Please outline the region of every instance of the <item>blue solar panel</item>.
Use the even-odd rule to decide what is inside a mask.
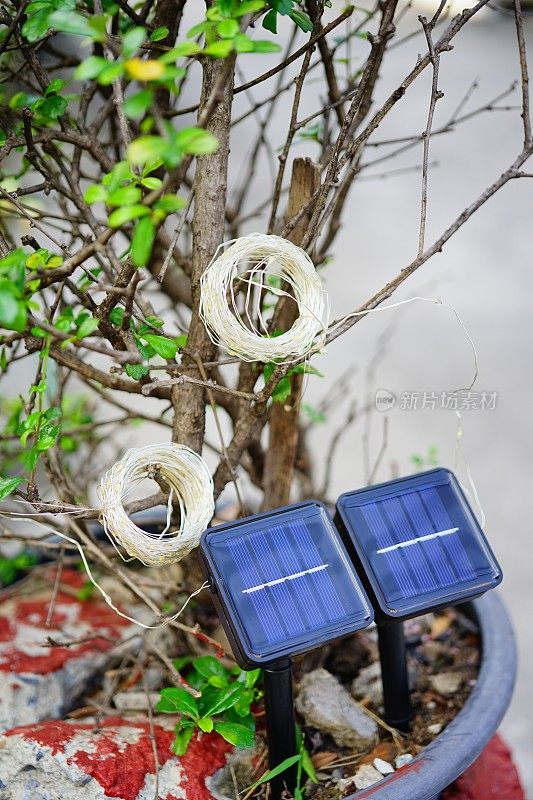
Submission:
[[[381,612],[391,618],[405,617],[430,608],[478,595],[501,582],[501,571],[455,477],[448,470],[438,469],[429,472],[344,494],[337,503],[338,520],[355,551],[356,560],[360,564],[371,592]]]
[[[243,666],[253,666],[299,653],[368,625],[372,620],[372,612],[355,570],[347,556],[338,533],[326,509],[319,502],[312,501],[210,529],[203,536],[200,550],[225,624],[236,651],[235,655]]]

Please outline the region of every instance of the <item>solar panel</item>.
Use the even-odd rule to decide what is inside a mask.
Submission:
[[[337,501],[337,521],[364,576],[364,583],[375,603],[376,614],[395,619],[405,618],[426,610],[476,596],[500,583],[502,579],[501,570],[454,475],[446,469],[439,469],[344,494]]]
[[[340,537],[325,507],[315,500],[212,528],[203,534],[200,552],[222,620],[241,667],[250,668],[300,653],[369,625],[373,617],[369,603],[352,564],[348,558]]]

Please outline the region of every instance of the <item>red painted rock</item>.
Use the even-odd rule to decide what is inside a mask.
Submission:
[[[443,793],[443,800],[525,800],[525,796],[517,770],[512,760],[512,755],[500,736],[496,735],[485,749],[481,755],[468,770]]]
[[[149,722],[126,720],[117,717],[101,720],[98,729],[86,722],[51,721],[15,728],[0,737],[0,800],[137,800],[155,800],[155,770],[154,747],[158,748],[158,800],[210,800],[213,796],[206,782],[224,767],[233,747],[216,734],[201,734],[191,741],[186,755],[179,758],[172,753],[171,746],[174,737],[172,719],[166,718],[154,724],[154,742],[151,742]]]
[[[109,660],[111,647],[121,638],[128,635],[135,629],[102,601],[95,599],[82,602],[76,599],[75,592],[60,591],[57,596],[50,626],[46,625],[52,589],[30,597],[14,596],[0,605],[0,731],[19,725],[61,716],[79,697],[93,678],[104,669]],[[84,582],[84,576],[69,569],[62,574],[62,582],[74,590],[79,589]],[[48,637],[60,641],[83,641],[69,647],[45,647]]]

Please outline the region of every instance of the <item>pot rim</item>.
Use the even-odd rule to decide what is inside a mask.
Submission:
[[[344,800],[433,800],[474,762],[486,746],[497,729],[509,705],[515,682],[517,663],[515,638],[509,616],[497,592],[491,592],[468,604],[468,612],[480,627],[482,656],[477,682],[461,710],[440,735],[409,763],[381,781],[349,796]]]

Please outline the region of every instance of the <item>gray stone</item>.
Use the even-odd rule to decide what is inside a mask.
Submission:
[[[159,699],[159,692],[148,692],[148,696],[144,691],[125,691],[117,693],[113,697],[113,701],[116,708],[121,712],[134,711],[143,711],[148,709],[149,705],[153,708]]]
[[[329,733],[339,746],[350,746],[364,748],[372,745],[377,735],[377,725],[365,712],[333,675],[324,669],[320,668],[305,675],[299,686],[296,698],[296,707],[307,724],[325,733]]]
[[[436,723],[429,725],[427,728],[428,732],[432,735],[437,735],[441,732],[443,727],[441,723]]]
[[[373,762],[373,766],[383,775],[391,774],[395,771],[393,766],[388,762],[384,760],[379,758],[375,758]]]
[[[406,753],[399,756],[395,759],[395,765],[397,769],[399,769],[412,761],[414,757],[411,753]]]
[[[234,800],[236,795],[236,791],[240,793],[249,787],[257,777],[254,772],[254,766],[253,759],[254,753],[253,749],[234,750],[227,758],[226,764],[211,776],[206,779],[206,787],[215,800]]]
[[[369,787],[382,780],[383,776],[377,769],[370,765],[362,765],[355,774],[353,782],[357,790]]]
[[[463,681],[463,678],[461,674],[454,672],[443,672],[436,675],[430,676],[429,681],[432,689],[444,697],[452,697],[459,689]]]
[[[383,694],[381,678],[381,668],[379,660],[360,670],[357,676],[352,682],[350,689],[353,696],[357,699],[362,699],[367,698],[374,706],[379,707],[383,702]]]

